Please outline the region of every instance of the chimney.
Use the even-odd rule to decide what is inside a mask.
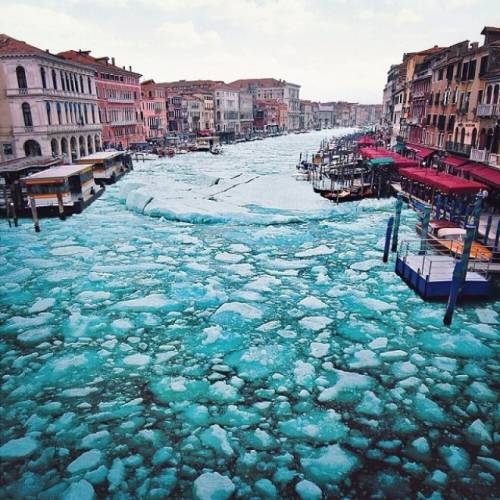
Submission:
[[[129,66],[129,71],[132,72],[132,66]]]
[[[112,65],[115,65],[115,59],[113,56],[111,59]]]

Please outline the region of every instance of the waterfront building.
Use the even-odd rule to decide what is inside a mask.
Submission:
[[[239,108],[240,130],[241,135],[247,135],[252,133],[254,125],[254,114],[253,116],[254,108],[253,97],[251,93],[243,91],[238,92],[239,98]]]
[[[378,124],[381,118],[382,112],[382,105],[378,104],[357,104],[356,109],[355,126],[366,126]]]
[[[214,100],[215,126],[216,132],[229,138],[233,138],[240,133],[240,126],[239,93],[234,88],[227,85],[219,85],[214,91]]]
[[[316,123],[315,122],[313,110],[313,103],[309,100],[300,100],[300,114],[299,127],[300,129],[309,130],[315,127]]]
[[[143,122],[141,115],[141,89],[140,80],[141,74],[132,71],[131,66],[127,69],[116,65],[114,57],[102,57],[96,58],[90,55],[91,51],[82,51],[68,50],[57,55],[65,59],[83,64],[93,71],[95,76],[100,120],[102,124],[102,134],[104,146],[113,146],[127,148],[132,142],[143,142],[145,138]]]
[[[336,124],[335,109],[335,105],[332,103],[319,103],[318,110],[318,123],[321,128],[327,128],[332,127]]]
[[[170,132],[179,133],[187,131],[187,103],[182,95],[168,94],[167,92],[167,109],[168,129]]]
[[[0,35],[0,161],[29,156],[63,156],[66,163],[101,148],[101,126],[97,109],[96,82],[94,72],[87,67],[74,61],[69,61],[4,34]]]
[[[168,128],[167,115],[165,92],[163,87],[155,83],[155,81],[151,79],[141,83],[141,103],[145,137],[148,139],[156,140],[164,138]]]
[[[286,104],[277,99],[256,99],[254,109],[254,125],[255,129],[267,132],[278,132],[286,130],[289,122],[288,119],[288,108]]]
[[[200,123],[200,132],[207,132],[211,133],[215,132],[214,115],[214,101],[213,94],[207,92],[203,93],[199,93],[193,94],[193,97],[197,97],[202,103]]]
[[[196,133],[200,131],[203,127],[201,121],[202,123],[202,115],[204,106],[201,98],[194,96],[187,95],[183,97],[184,104],[186,111],[186,116],[187,122],[185,126],[185,130],[189,132]]]
[[[205,94],[213,93],[215,88],[221,85],[225,85],[224,81],[208,80],[180,80],[176,81],[159,83],[165,90],[167,95],[182,95]]]
[[[255,79],[242,79],[229,83],[230,86],[241,91],[246,91],[252,94],[255,99],[275,99],[287,105],[287,128],[290,130],[298,130],[300,127],[300,100],[299,95],[301,86],[284,80],[280,80],[273,78],[257,78]]]

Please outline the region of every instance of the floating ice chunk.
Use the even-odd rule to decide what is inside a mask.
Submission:
[[[480,419],[476,419],[465,431],[466,437],[468,442],[474,445],[488,445],[493,443],[492,437],[490,432],[485,425]]]
[[[109,471],[107,477],[109,484],[109,490],[112,492],[117,490],[123,481],[125,477],[125,466],[120,458],[115,458]]]
[[[211,344],[217,341],[221,336],[223,331],[222,329],[219,325],[215,325],[217,326],[208,327],[203,330],[203,332],[206,335],[202,342],[203,345]]]
[[[217,424],[214,424],[200,434],[200,438],[203,444],[210,447],[215,451],[217,455],[222,456],[231,457],[234,453],[234,451],[230,444],[228,439],[227,432],[221,427]]]
[[[362,298],[358,301],[370,311],[375,311],[379,313],[384,313],[392,310],[396,310],[397,306],[394,304],[390,304],[381,300],[373,298]]]
[[[432,425],[444,426],[451,423],[451,419],[439,405],[430,399],[421,394],[417,394],[414,400],[414,411],[417,418],[427,424]]]
[[[90,303],[101,302],[107,300],[111,297],[111,293],[106,291],[83,291],[77,295],[76,299],[80,302],[86,303]]]
[[[62,500],[91,500],[95,499],[95,492],[93,487],[86,479],[82,479],[78,481],[71,484],[64,492],[61,497]]]
[[[432,475],[431,475],[427,478],[426,483],[433,487],[436,487],[441,488],[445,486],[448,478],[447,474],[442,471],[438,469],[438,470],[433,471]]]
[[[497,398],[497,394],[492,390],[483,382],[475,381],[466,389],[465,394],[475,401],[484,402],[496,402]]]
[[[306,387],[312,387],[314,381],[315,375],[315,369],[313,365],[309,363],[304,362],[298,359],[295,363],[294,374],[295,380],[297,384]]]
[[[107,446],[111,441],[111,436],[108,430],[103,430],[90,434],[89,434],[82,439],[79,448],[88,449],[103,448]]]
[[[317,310],[327,308],[326,304],[320,300],[312,296],[308,296],[300,301],[299,305],[305,308]]]
[[[304,471],[305,476],[319,484],[324,485],[331,483],[337,483],[347,478],[352,471],[359,466],[359,461],[355,454],[343,449],[340,445],[337,444],[318,449],[313,455],[314,458],[301,458],[300,463]]]
[[[408,353],[402,350],[395,350],[391,351],[387,351],[380,354],[380,358],[385,361],[397,361],[404,360],[408,358]]]
[[[338,402],[352,402],[362,397],[360,392],[371,388],[373,384],[373,379],[368,376],[340,370],[333,370],[337,380],[334,385],[323,390],[318,397],[318,401],[323,402],[337,401]]]
[[[25,437],[11,440],[7,442],[0,447],[0,458],[4,460],[15,460],[24,458],[28,457],[34,453],[38,448],[39,444],[36,440],[27,436]]]
[[[454,445],[448,446],[441,446],[438,450],[441,457],[448,466],[452,470],[457,473],[464,473],[469,469],[470,465],[470,461],[468,453],[462,448]]]
[[[53,332],[51,327],[42,327],[40,328],[32,329],[26,332],[22,333],[17,336],[17,341],[21,344],[25,346],[34,346],[39,344],[49,339],[53,336]]]
[[[240,255],[227,252],[220,252],[215,255],[215,260],[227,263],[237,263],[244,259],[244,257]]]
[[[417,367],[412,363],[407,361],[405,362],[397,362],[392,365],[391,370],[394,376],[399,379],[406,378],[415,375],[418,371]]]
[[[263,478],[256,481],[255,484],[255,491],[261,495],[264,498],[270,499],[271,498],[277,498],[278,492],[276,486],[268,479]]]
[[[376,350],[385,348],[387,346],[388,340],[386,337],[380,337],[376,338],[368,344],[368,348],[369,346],[371,350],[372,349]]]
[[[99,389],[95,387],[86,387],[82,388],[72,388],[62,391],[61,395],[62,397],[73,398],[84,397],[88,396],[88,395],[98,391]]]
[[[496,459],[489,457],[484,457],[481,456],[477,457],[477,462],[485,467],[497,475],[500,474],[500,461]]]
[[[235,492],[235,487],[232,481],[227,477],[222,475],[217,472],[209,473],[208,472],[199,476],[194,482],[193,492],[195,500],[226,500]]]
[[[303,328],[306,328],[314,331],[318,331],[326,327],[333,322],[331,319],[325,316],[309,316],[311,317],[306,317],[300,320],[299,323]]]
[[[355,411],[362,414],[372,416],[378,416],[382,414],[383,410],[383,404],[381,400],[371,391],[366,391],[363,396],[361,402],[356,406]]]
[[[488,308],[475,308],[474,310],[478,318],[481,323],[492,324],[498,324],[498,314],[495,310]]]
[[[294,352],[292,347],[275,344],[260,346],[253,346],[246,350],[236,351],[225,356],[224,360],[227,365],[234,367],[237,371],[239,376],[246,379],[252,379],[265,377],[271,372],[278,371],[289,367],[289,363],[293,357]]]
[[[301,251],[296,253],[295,256],[300,258],[307,257],[312,257],[332,254],[335,253],[335,249],[331,248],[326,245],[320,245],[320,246]]]
[[[151,294],[144,297],[118,302],[111,308],[122,311],[139,311],[152,312],[170,310],[174,310],[179,308],[177,303],[168,299],[164,294]]]
[[[122,318],[114,320],[111,324],[111,329],[118,334],[122,334],[130,330],[134,327],[134,325],[129,319],[123,318]]]
[[[353,360],[348,363],[350,369],[354,369],[371,368],[379,366],[381,364],[378,358],[377,354],[370,350],[366,349],[361,350],[357,351],[353,354]]]
[[[272,276],[264,275],[265,276],[260,276],[245,285],[245,289],[246,288],[257,291],[264,292],[272,292],[273,288],[281,284],[280,280]]]
[[[321,500],[322,496],[322,490],[314,483],[308,480],[302,480],[296,484],[295,489],[297,494],[301,500]]]
[[[230,251],[240,253],[247,253],[251,251],[251,248],[243,244],[232,244],[228,247]]]
[[[379,259],[368,259],[368,260],[357,262],[351,265],[350,268],[357,271],[368,271],[377,267],[381,267],[382,263]]]
[[[237,388],[230,385],[223,381],[218,381],[211,385],[209,388],[208,396],[210,400],[220,403],[230,402],[229,403],[238,401],[240,397]]]
[[[92,250],[86,247],[78,246],[63,246],[61,247],[54,248],[49,252],[55,256],[73,256],[78,255],[87,256],[93,254]]]
[[[312,342],[310,346],[310,350],[311,356],[315,357],[316,358],[321,358],[327,355],[329,350],[329,344],[322,343],[318,342]]]
[[[209,385],[207,381],[201,380],[192,380],[181,376],[175,377],[168,376],[151,383],[151,389],[156,398],[160,401],[166,403],[173,401],[179,401],[190,400],[194,401],[202,397],[206,397]]]
[[[98,449],[93,449],[83,453],[68,465],[67,468],[68,472],[72,474],[76,474],[82,472],[92,469],[101,464],[102,454]]]
[[[420,337],[420,341],[423,349],[434,353],[446,355],[457,356],[467,358],[484,358],[493,356],[493,351],[472,335],[468,333],[458,333],[454,332],[453,334],[430,332],[424,332]]]
[[[166,463],[172,458],[173,450],[172,448],[168,447],[162,447],[155,452],[152,458],[152,464],[156,466],[165,464]]]
[[[333,410],[319,410],[310,412],[308,415],[301,416],[287,421],[282,421],[278,423],[278,427],[281,433],[288,437],[301,439],[319,443],[338,442],[346,437],[349,429],[346,425],[341,422],[341,416]]]
[[[0,329],[0,331],[5,331],[6,333],[19,332],[29,328],[41,326],[46,324],[52,321],[54,317],[53,313],[43,312],[38,314],[34,317],[27,317],[15,316],[8,319]]]
[[[230,323],[235,321],[235,318],[239,318],[239,320],[252,321],[261,319],[263,314],[261,310],[255,306],[240,302],[228,302],[220,306],[211,317],[215,321],[225,323]]]
[[[54,298],[45,298],[37,300],[29,309],[28,312],[31,313],[38,313],[43,312],[53,307],[55,303],[56,302]]]
[[[138,353],[131,355],[127,356],[123,359],[123,363],[127,365],[128,366],[134,366],[136,367],[145,366],[150,363],[151,359],[149,355],[147,355]]]

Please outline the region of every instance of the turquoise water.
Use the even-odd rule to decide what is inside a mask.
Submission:
[[[319,199],[308,184],[290,178],[300,151],[314,152],[325,133],[311,133],[225,147],[224,155],[191,154],[139,165],[82,214],[64,220],[41,219],[42,233],[36,234],[29,219],[13,230],[0,220],[2,279],[0,290],[0,337],[2,385],[0,458],[2,462],[0,494],[4,498],[89,498],[93,496],[113,498],[197,498],[342,497],[494,497],[499,463],[494,456],[498,422],[498,302],[458,306],[451,329],[442,326],[443,303],[424,303],[393,273],[393,264],[382,264],[381,253],[386,222],[395,200],[372,200],[336,206]],[[402,238],[414,235],[415,214],[403,211]]]

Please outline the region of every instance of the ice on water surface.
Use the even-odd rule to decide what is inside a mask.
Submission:
[[[191,154],[139,165],[85,212],[61,221],[42,219],[42,233],[35,234],[28,219],[14,230],[1,223],[0,344],[2,364],[0,457],[2,464],[1,498],[189,498],[210,499],[237,498],[406,497],[492,497],[500,465],[495,453],[498,442],[498,396],[494,382],[498,372],[498,304],[460,305],[451,329],[441,327],[443,304],[424,304],[380,259],[386,222],[395,200],[369,200],[336,206],[314,194],[309,184],[293,180],[291,174],[300,150],[315,151],[323,134],[313,133],[229,146],[221,156]],[[403,211],[401,232],[412,235],[415,218],[411,211]]]

